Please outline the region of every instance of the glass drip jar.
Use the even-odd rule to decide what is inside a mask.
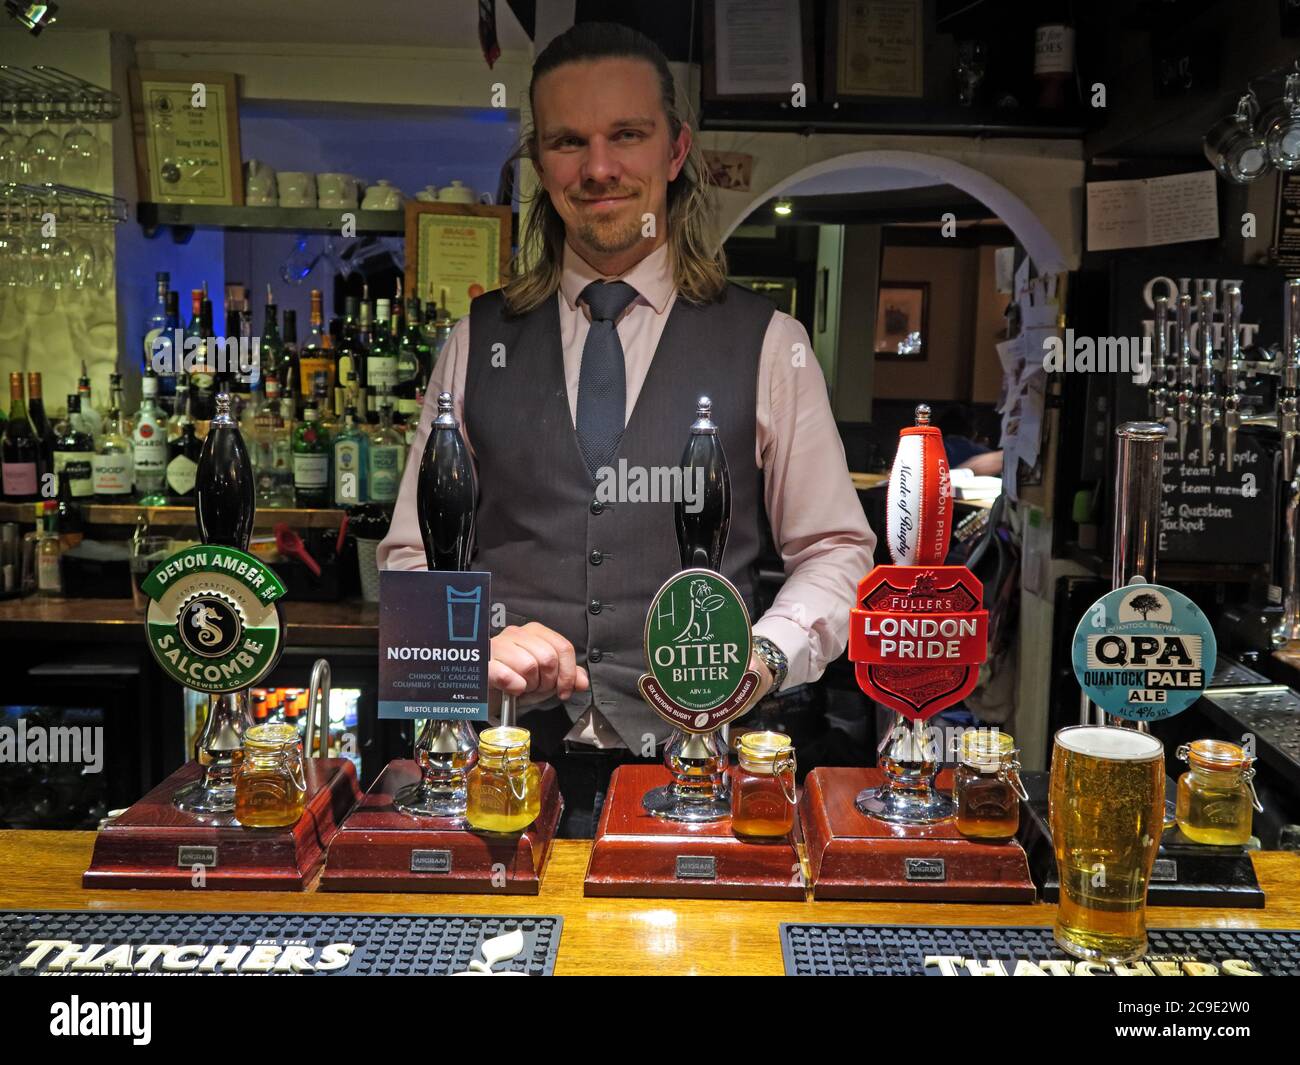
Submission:
[[[530,732],[525,728],[503,726],[484,730],[478,737],[478,762],[468,774],[466,819],[473,829],[490,832],[513,833],[523,831],[539,816],[541,803],[540,770],[530,759]]]
[[[306,795],[303,758],[297,729],[291,725],[276,723],[253,726],[244,733],[241,748],[234,755],[235,821],[246,827],[281,827],[296,824],[303,813]]]
[[[1204,738],[1178,747],[1176,755],[1188,763],[1189,769],[1177,780],[1176,819],[1181,832],[1193,842],[1215,845],[1243,845],[1250,839],[1252,831],[1252,809],[1263,811],[1253,785],[1253,759],[1239,744]]]
[[[749,840],[770,840],[784,838],[793,828],[797,798],[795,784],[796,759],[790,736],[778,732],[756,731],[741,735],[736,748],[738,764],[733,771],[731,791],[732,830],[737,837]]]
[[[983,841],[1005,841],[1015,836],[1019,826],[1019,798],[1029,799],[1018,774],[1020,767],[1013,737],[1005,732],[982,728],[969,730],[962,735],[959,765],[954,770],[955,825],[959,833],[968,838]]]

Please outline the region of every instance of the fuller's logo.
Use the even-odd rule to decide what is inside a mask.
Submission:
[[[752,636],[748,613],[738,592],[728,580],[712,570],[697,568],[679,572],[659,589],[647,614],[644,645],[648,673],[642,676],[639,687],[648,704],[668,722],[688,732],[708,732],[734,718],[744,709],[758,684],[758,676],[748,668],[752,649]]]

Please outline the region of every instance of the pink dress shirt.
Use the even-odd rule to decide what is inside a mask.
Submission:
[[[870,567],[876,538],[867,522],[848,473],[843,449],[830,406],[824,377],[804,327],[788,314],[775,312],[764,337],[757,380],[755,464],[764,472],[764,500],[774,539],[782,558],[786,579],[771,608],[753,624],[754,634],[766,636],[788,656],[789,671],[783,688],[815,680],[845,650],[857,583]],[[437,406],[428,398],[440,391],[451,391],[461,431],[472,455],[474,426],[463,424],[463,398],[469,351],[469,316],[463,317],[452,330],[434,370],[402,482],[391,530],[378,549],[379,569],[423,569],[426,563],[416,513],[416,473]],[[666,244],[617,278],[633,286],[639,294],[619,318],[616,326],[625,354],[627,398],[626,416],[630,418],[676,296]],[[580,294],[591,281],[613,279],[595,270],[566,245],[561,286],[557,295],[565,373],[571,417],[575,420],[582,353],[590,322]],[[601,746],[618,745],[616,733],[593,708],[577,725],[570,737]]]

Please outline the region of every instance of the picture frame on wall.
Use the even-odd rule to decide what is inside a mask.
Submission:
[[[924,8],[923,0],[828,0],[826,7],[826,39],[828,43],[823,70],[823,100],[828,102],[861,98],[921,98],[924,94],[924,72],[923,55],[925,39]]]
[[[446,309],[454,320],[468,313],[470,301],[478,295],[501,287],[509,271],[512,213],[510,205],[495,205],[408,201],[405,207],[405,241],[406,257],[404,291]]]
[[[703,17],[702,50],[702,96],[704,101],[793,101],[796,84],[805,87],[804,102],[813,102],[817,94],[813,9],[812,0],[707,0]]]
[[[909,362],[923,362],[928,358],[927,322],[929,282],[902,282],[882,281],[879,290],[874,345],[876,359]]]
[[[226,206],[243,206],[244,196],[239,129],[237,76],[222,72],[175,71],[134,68],[128,71],[139,195],[145,202]]]

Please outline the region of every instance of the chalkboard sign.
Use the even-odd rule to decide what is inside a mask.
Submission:
[[[1222,452],[1222,426],[1214,428],[1211,453],[1202,457],[1199,424],[1190,425],[1185,455],[1180,458],[1173,434],[1165,453],[1159,558],[1166,561],[1252,565],[1272,563],[1278,511],[1277,433],[1243,430],[1238,436],[1234,469],[1228,473]],[[1154,299],[1162,294],[1170,297],[1172,326],[1174,300],[1183,292],[1196,296],[1205,287],[1213,291],[1221,308],[1225,285],[1236,282],[1242,291],[1242,341],[1252,358],[1280,340],[1283,270],[1191,261],[1185,258],[1151,256],[1112,265],[1111,320],[1114,337],[1146,338],[1154,335]],[[1148,419],[1147,387],[1126,374],[1113,374],[1116,383],[1115,406],[1116,422]],[[1271,411],[1276,380],[1263,376],[1244,383],[1243,410]],[[1223,345],[1221,314],[1215,313],[1215,352]],[[1112,437],[1107,465],[1113,482],[1114,445]],[[1112,484],[1105,484],[1108,499]]]
[[[1292,269],[1300,266],[1300,173],[1288,172],[1279,172],[1276,218],[1274,237],[1273,258],[1278,265]]]

